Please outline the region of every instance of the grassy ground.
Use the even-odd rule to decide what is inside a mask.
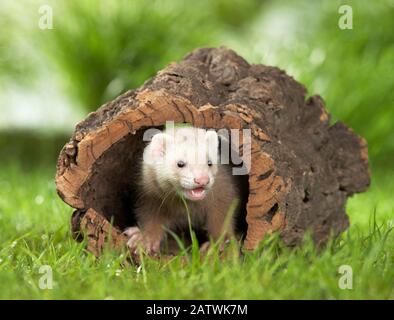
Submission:
[[[72,241],[69,232],[69,221],[71,210],[56,196],[53,180],[53,167],[33,168],[3,164],[0,171],[0,298],[45,299],[113,299],[182,298],[233,299],[328,298],[363,299],[394,298],[394,235],[392,231],[394,201],[389,193],[394,187],[392,176],[377,173],[369,192],[356,196],[349,201],[348,210],[352,225],[349,231],[318,254],[309,240],[297,250],[289,250],[281,246],[276,239],[268,239],[257,252],[245,256],[244,260],[232,259],[222,262],[214,258],[204,261],[191,257],[185,265],[177,258],[169,262],[161,262],[145,259],[142,267],[121,267],[123,256],[108,252],[98,261],[91,254],[84,251],[83,245]],[[353,290],[339,289],[338,282],[341,276],[338,271],[340,265],[350,265],[353,271]],[[53,289],[39,289],[39,280],[43,275],[39,273],[41,265],[49,265],[53,270]]]

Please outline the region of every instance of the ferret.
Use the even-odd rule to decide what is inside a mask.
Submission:
[[[140,181],[140,194],[136,203],[135,213],[138,227],[127,228],[124,232],[129,238],[128,243],[130,250],[135,254],[140,246],[149,254],[158,254],[165,235],[166,229],[189,231],[189,215],[192,228],[201,228],[206,230],[207,236],[213,240],[218,240],[222,235],[226,239],[234,236],[234,216],[237,210],[238,196],[238,190],[229,165],[223,165],[219,163],[219,137],[215,131],[191,127],[173,128],[171,132],[166,130],[153,136],[151,141],[144,149]]]

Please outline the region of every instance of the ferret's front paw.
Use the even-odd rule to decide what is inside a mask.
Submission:
[[[140,233],[140,229],[139,228],[135,226],[136,227],[130,227],[126,228],[123,232],[123,234],[130,238],[132,236],[137,233]]]
[[[126,229],[123,233],[130,238],[127,242],[127,244],[130,250],[133,254],[138,254],[138,249],[140,248],[150,255],[157,255],[160,250],[160,246],[161,240],[155,240],[143,235],[142,231],[137,227],[131,227]]]

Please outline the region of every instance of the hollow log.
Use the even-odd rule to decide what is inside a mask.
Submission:
[[[76,209],[72,218],[73,234],[88,236],[88,249],[99,256],[108,232],[112,232],[113,246],[123,245],[125,240],[119,231],[136,224],[133,213],[137,190],[136,182],[141,155],[145,145],[142,138],[144,130],[151,127],[160,128],[170,119],[178,123],[188,123],[197,127],[218,129],[249,129],[252,135],[248,146],[251,157],[249,172],[242,185],[243,213],[238,217],[240,228],[244,233],[244,249],[254,249],[268,233],[279,232],[281,238],[289,247],[298,244],[307,230],[311,230],[317,244],[325,243],[331,234],[338,235],[348,227],[349,222],[345,211],[346,199],[353,194],[366,190],[370,182],[366,141],[340,122],[330,125],[330,116],[321,97],[317,95],[306,98],[307,91],[303,86],[277,67],[249,64],[233,51],[225,48],[202,48],[194,51],[177,63],[172,63],[138,89],[128,91],[102,106],[77,125],[74,134],[60,153],[57,166],[56,182],[58,194],[67,204]]]

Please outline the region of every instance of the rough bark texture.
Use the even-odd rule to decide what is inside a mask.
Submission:
[[[250,128],[252,133],[251,148],[251,167],[249,172],[244,200],[246,221],[246,237],[244,243],[246,249],[254,249],[267,233],[278,231],[286,244],[294,245],[299,242],[306,230],[311,229],[317,243],[324,243],[331,233],[338,234],[347,228],[349,223],[345,211],[346,199],[354,193],[366,190],[370,182],[367,147],[365,141],[342,123],[330,124],[330,117],[320,96],[313,96],[306,99],[306,89],[280,69],[262,65],[251,65],[231,50],[223,48],[205,48],[195,50],[178,63],[172,63],[138,89],[127,92],[101,107],[77,125],[74,135],[59,155],[56,179],[58,193],[64,201],[77,210],[73,216],[72,225],[74,231],[81,231],[88,236],[90,250],[99,256],[104,234],[109,233],[108,222],[112,219],[114,226],[120,230],[135,223],[133,211],[138,170],[144,144],[142,140],[143,129],[163,126],[167,120],[190,123],[195,126],[207,128]],[[115,246],[124,241],[116,229],[112,236]]]

